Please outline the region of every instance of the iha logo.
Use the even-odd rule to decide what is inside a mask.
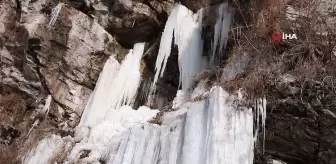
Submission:
[[[272,38],[275,42],[276,41],[284,40],[289,39],[289,40],[296,39],[297,39],[297,38],[296,34],[287,34],[280,31],[275,31],[274,33],[273,31]]]

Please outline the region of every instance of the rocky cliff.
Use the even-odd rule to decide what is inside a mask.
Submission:
[[[137,42],[146,42],[145,53],[141,64],[143,76],[135,106],[147,104],[148,90],[155,72],[155,61],[159,47],[161,34],[168,16],[175,2],[171,0],[56,0],[0,0],[0,145],[0,163],[17,163],[16,157],[45,135],[52,133],[71,135],[73,127],[77,125],[86,103],[95,85],[105,61],[111,56],[115,58],[115,62],[122,62],[129,49]],[[208,79],[209,85],[214,83],[222,85],[228,90],[245,89],[251,101],[258,96],[265,96],[269,100],[266,124],[266,142],[256,150],[256,163],[266,163],[273,158],[291,164],[306,163],[336,164],[336,97],[335,78],[336,74],[335,21],[335,4],[328,1],[310,3],[306,4],[298,0],[252,1],[230,1],[230,10],[235,12],[225,57],[218,59],[218,66],[205,71],[198,80]],[[179,77],[177,49],[173,47],[172,54],[168,61],[164,77],[159,80],[154,104],[148,104],[155,108],[164,109],[170,105],[177,92],[179,84]],[[210,56],[218,5],[224,0],[180,0],[179,2],[194,11],[204,8],[203,32],[204,46],[204,56]],[[277,43],[270,41],[271,32],[278,28],[297,32],[300,38],[296,41],[288,41]],[[50,111],[46,113],[40,112],[49,94],[52,97]],[[310,24],[316,25],[310,31]],[[40,123],[33,127],[36,120]]]

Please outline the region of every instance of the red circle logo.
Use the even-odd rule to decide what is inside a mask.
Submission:
[[[282,32],[280,31],[275,31],[274,33],[273,31],[272,38],[274,41],[280,41],[282,38]]]

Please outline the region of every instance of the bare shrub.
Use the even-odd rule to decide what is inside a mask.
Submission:
[[[315,82],[321,81],[327,77],[335,77],[336,73],[336,58],[335,54],[336,41],[332,38],[336,37],[335,24],[331,24],[329,15],[323,14],[318,10],[318,1],[309,0],[304,3],[299,0],[286,1],[284,0],[251,0],[251,8],[247,9],[252,19],[244,19],[249,21],[244,24],[235,23],[230,32],[231,37],[229,42],[234,43],[228,49],[229,56],[220,67],[223,68],[236,61],[230,60],[246,53],[253,58],[243,73],[237,75],[234,79],[229,81],[221,79],[221,75],[218,70],[214,70],[198,75],[202,79],[211,79],[213,84],[219,84],[227,90],[233,92],[237,91],[240,88],[245,88],[251,99],[266,95],[271,102],[272,100],[272,93],[276,90],[281,91],[280,89],[284,82],[279,82],[283,76],[287,74],[291,75],[295,78],[294,87],[299,88],[309,81]],[[298,34],[298,40],[283,40],[279,42],[271,40],[271,35],[276,29],[285,32]],[[294,19],[289,19],[288,14],[286,10],[289,5],[300,11],[301,15],[296,15]]]
[[[21,120],[27,108],[27,106],[26,102],[20,94],[15,93],[11,93],[6,95],[0,96],[0,108],[5,112],[12,116],[15,120]]]
[[[17,154],[18,156],[17,150],[13,147],[8,146],[4,146],[2,145],[0,149],[0,163],[3,164],[18,164],[20,163],[18,159],[17,158]]]

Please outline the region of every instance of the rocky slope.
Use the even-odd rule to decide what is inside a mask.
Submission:
[[[168,16],[174,4],[173,0],[94,0],[89,1],[79,0],[1,0],[0,5],[0,143],[0,161],[11,161],[40,137],[49,133],[58,133],[62,135],[71,135],[71,129],[76,126],[83,111],[86,102],[95,85],[96,81],[104,63],[111,56],[115,58],[115,62],[121,62],[134,43],[147,42],[145,53],[142,63],[143,78],[137,99],[136,107],[147,102],[148,87],[153,79],[156,55],[158,51],[160,36]],[[335,69],[336,47],[331,34],[335,34],[336,29],[328,29],[330,40],[310,35],[317,40],[310,42],[308,37],[295,43],[296,47],[286,43],[276,44],[243,38],[239,32],[232,30],[230,34],[234,39],[229,40],[228,54],[221,68],[205,72],[207,79],[223,84],[232,89],[247,88],[248,91],[258,92],[264,90],[262,94],[269,99],[266,130],[265,151],[261,148],[256,151],[256,163],[265,163],[270,159],[276,159],[295,164],[317,163],[326,164],[336,163],[336,116]],[[267,29],[279,28],[279,24],[272,22],[264,22],[274,18],[272,14],[276,6],[282,11],[303,8],[301,1],[267,1],[257,2],[252,0],[247,2],[239,1],[230,1],[231,8],[236,12],[233,29],[255,23],[257,34],[269,36]],[[179,75],[177,63],[177,50],[174,48],[163,79],[158,82],[158,92],[153,107],[162,109],[170,104],[176,93],[178,87]],[[222,0],[182,0],[180,2],[195,12],[205,6],[204,33],[205,56],[209,55],[215,22],[216,8]],[[336,27],[333,21],[335,17],[335,4],[324,4],[327,9],[323,14],[328,27]],[[310,77],[301,78],[300,74],[309,74],[298,70],[312,68],[308,67],[301,68],[302,62],[322,71],[313,72],[320,75],[317,79]],[[52,98],[50,112],[45,114],[39,112],[49,94]],[[245,81],[255,80],[252,75],[269,80],[264,88],[260,88],[258,79],[251,84]],[[301,62],[291,63],[301,59],[289,54],[310,54]],[[40,124],[35,127],[30,135],[28,132],[36,120],[40,120]],[[262,56],[269,53],[279,54],[279,58],[268,57]],[[253,9],[257,14],[248,14],[249,9]],[[298,48],[294,51],[284,51],[284,47],[288,49]],[[282,67],[270,67],[270,65],[282,65]],[[309,16],[303,16],[307,23]],[[251,37],[248,30],[245,37]],[[330,42],[321,44],[323,39]],[[323,5],[318,11],[324,11]],[[312,60],[316,62],[305,62]]]

